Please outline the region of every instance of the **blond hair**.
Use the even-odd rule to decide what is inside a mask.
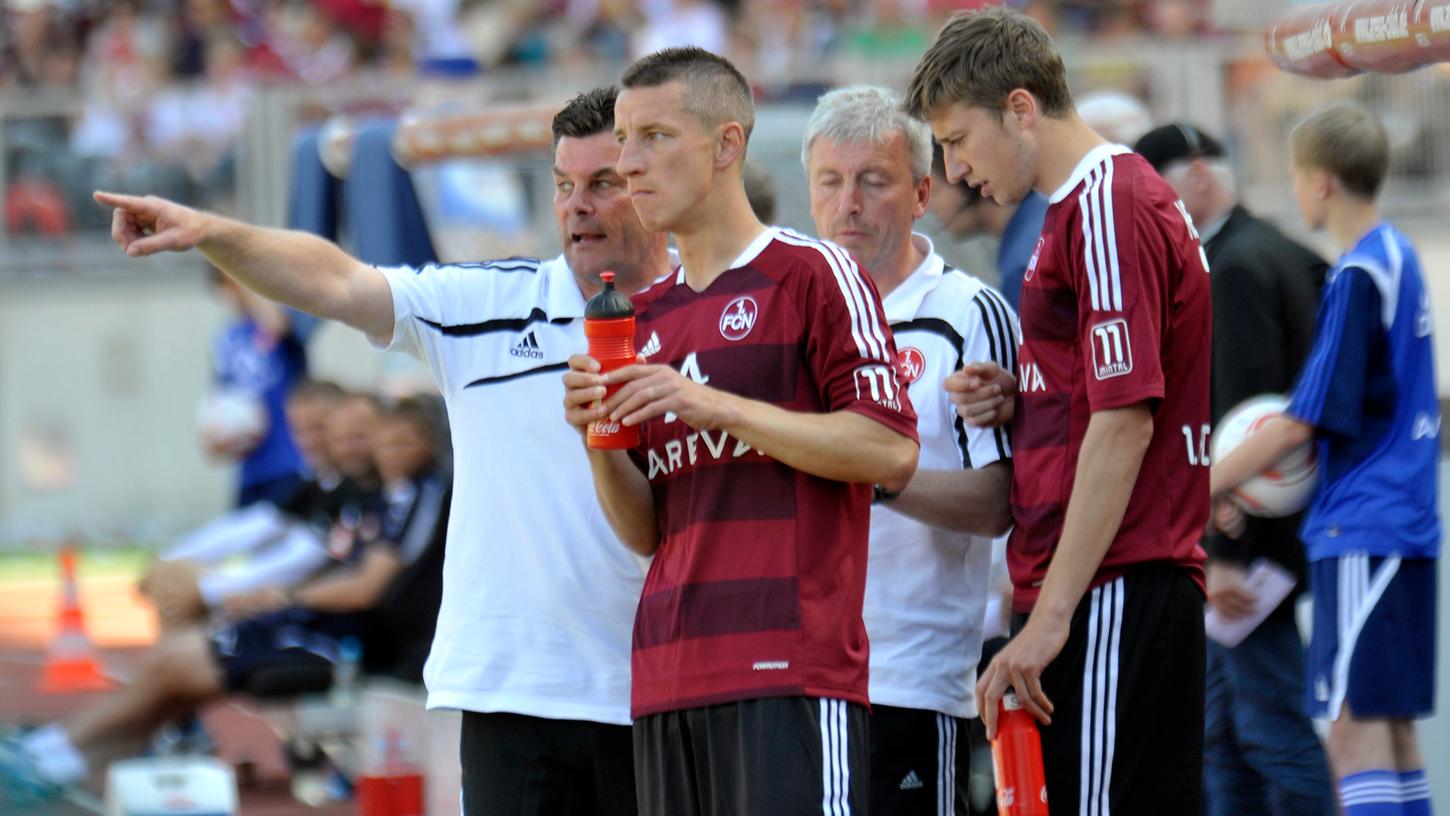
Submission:
[[[1299,167],[1326,170],[1352,195],[1368,199],[1375,198],[1388,172],[1389,158],[1388,138],[1381,123],[1363,107],[1349,103],[1338,103],[1317,111],[1295,126],[1289,135],[1293,162]]]

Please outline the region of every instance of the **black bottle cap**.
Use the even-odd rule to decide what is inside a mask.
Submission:
[[[603,290],[590,299],[586,305],[586,319],[620,319],[634,316],[634,310],[631,302],[627,295],[614,288],[615,272],[605,271],[600,276],[604,284]]]

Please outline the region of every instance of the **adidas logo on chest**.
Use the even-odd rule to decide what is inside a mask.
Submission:
[[[538,340],[536,330],[530,329],[510,350],[510,355],[521,358],[536,360],[541,360],[545,357]]]

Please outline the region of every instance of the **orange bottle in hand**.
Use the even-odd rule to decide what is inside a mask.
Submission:
[[[1035,719],[1021,705],[1014,691],[1008,689],[999,705],[997,734],[991,745],[999,816],[1048,816],[1047,792],[1040,737]]]
[[[614,287],[615,273],[607,271],[600,274],[605,288],[586,303],[584,328],[588,343],[588,355],[600,363],[602,374],[636,363],[634,345],[635,323],[634,309],[628,297]],[[627,426],[606,416],[587,427],[587,446],[593,449],[628,449],[637,445],[639,440],[638,426]],[[617,384],[607,387],[606,398],[613,395],[619,388]]]

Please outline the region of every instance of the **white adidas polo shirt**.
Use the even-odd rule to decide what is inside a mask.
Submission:
[[[993,539],[933,528],[879,504],[872,507],[867,582],[863,615],[870,640],[870,698],[873,704],[933,711],[964,718],[977,714],[973,693],[980,652]],[[1015,315],[999,293],[962,271],[947,268],[926,237],[915,233],[911,238],[926,255],[924,262],[882,302],[895,339],[899,370],[917,414],[921,449],[918,471],[979,467],[1011,457],[1007,430],[965,427],[942,387],[945,378],[967,362],[992,361],[1014,372],[1019,333]]]
[[[563,256],[548,261],[516,258],[483,263],[381,269],[392,290],[396,323],[389,348],[404,350],[429,366],[447,404],[453,440],[455,472],[444,572],[443,596],[433,645],[424,672],[429,707],[629,724],[631,630],[647,564],[619,543],[599,510],[584,446],[563,415],[563,375],[569,356],[587,349],[582,323],[585,301]]]

